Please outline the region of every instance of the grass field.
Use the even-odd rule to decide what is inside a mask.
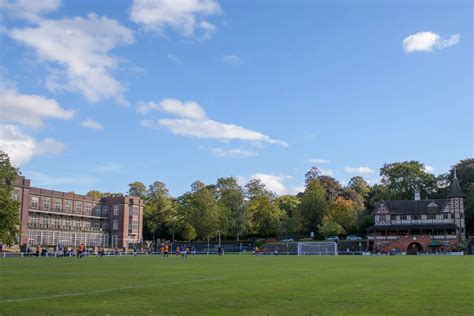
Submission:
[[[378,315],[385,314],[426,315],[474,315],[474,256],[452,257],[420,257],[414,256],[384,257],[320,256],[284,257],[227,255],[223,257],[211,256],[197,256],[186,259],[150,257],[63,258],[22,258],[0,259],[0,315],[39,314],[135,314],[233,315],[336,315],[343,314]]]

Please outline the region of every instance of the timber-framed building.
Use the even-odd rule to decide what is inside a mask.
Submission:
[[[368,229],[368,248],[375,252],[390,252],[394,251],[406,252],[411,250],[419,252],[450,251],[456,248],[459,242],[465,240],[464,195],[455,174],[449,193],[445,199],[429,199],[421,200],[419,194],[415,194],[415,200],[381,200],[373,213],[375,225]]]

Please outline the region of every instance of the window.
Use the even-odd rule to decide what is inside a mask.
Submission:
[[[139,216],[139,207],[135,206],[133,208],[133,215],[135,216]]]
[[[60,200],[56,200],[55,204],[55,208],[56,212],[61,212],[62,206],[62,201]]]
[[[108,212],[108,208],[107,205],[103,205],[102,208],[102,216],[106,217]]]
[[[43,208],[47,210],[50,210],[51,208],[51,199],[49,198],[44,198],[43,201]]]
[[[464,217],[464,213],[460,213],[460,218],[463,219]]]
[[[80,228],[81,226],[81,220],[79,219],[75,219],[74,222],[74,227],[76,228]]]
[[[407,220],[407,215],[402,215],[400,216],[401,220]]]
[[[396,215],[391,215],[390,218],[392,221],[396,220],[397,215],[396,217]]]
[[[91,227],[91,223],[90,220],[85,220],[84,222],[83,220],[84,226],[85,227],[90,228]]]
[[[27,230],[28,240],[28,244],[31,245],[29,246],[34,245],[34,241],[35,237],[34,230]]]
[[[76,202],[76,213],[80,214],[82,213],[82,209],[83,205],[82,202]]]
[[[427,219],[432,219],[430,220],[436,219],[436,214],[428,214],[427,217]]]
[[[119,214],[119,205],[114,205],[113,211],[113,215],[116,216],[120,215]]]
[[[35,209],[37,209],[39,204],[39,198],[36,196],[32,196],[31,199],[31,207]]]
[[[43,217],[43,224],[45,225],[49,225],[50,221],[50,217],[46,215]]]
[[[66,217],[65,221],[65,225],[68,227],[71,227],[71,218],[70,217]]]
[[[56,216],[54,219],[55,224],[56,226],[60,226],[60,223],[61,221],[59,216]]]
[[[118,230],[118,221],[119,220],[115,219],[113,221],[113,230]]]
[[[109,228],[108,222],[103,222],[102,226],[103,230],[108,230]]]
[[[66,212],[72,212],[72,202],[71,200],[67,200],[66,203],[66,204],[65,208]]]
[[[28,219],[30,219],[30,223],[34,225],[38,223],[38,221],[37,214],[31,214],[30,218]]]
[[[86,206],[86,214],[89,214],[90,215],[92,211],[92,203],[87,203]]]
[[[411,216],[412,220],[420,220],[421,218],[421,216],[419,215],[413,215]]]
[[[444,213],[443,215],[443,219],[450,219],[451,217],[449,213]]]

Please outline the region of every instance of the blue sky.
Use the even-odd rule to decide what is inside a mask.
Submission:
[[[473,155],[473,120],[472,5],[470,1],[227,1],[202,0],[170,1],[87,1],[22,1],[0,0],[2,11],[0,33],[0,147],[7,151],[33,185],[81,193],[92,189],[126,193],[128,182],[141,181],[148,185],[156,180],[165,182],[174,196],[185,192],[196,179],[211,184],[220,176],[237,176],[242,183],[252,178],[259,178],[278,194],[294,193],[302,189],[305,172],[313,165],[345,184],[353,175],[361,175],[372,183],[377,182],[379,169],[385,162],[419,159],[435,174],[442,173],[459,160]]]

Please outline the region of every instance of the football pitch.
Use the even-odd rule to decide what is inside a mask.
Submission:
[[[183,259],[173,256],[163,259],[158,256],[83,258],[20,258],[0,259],[0,315],[65,314],[114,314],[219,315],[379,315],[383,314],[400,315],[474,315],[474,256],[399,256],[395,257],[383,256],[362,257],[358,256],[273,256],[227,255],[222,257],[202,255]]]

